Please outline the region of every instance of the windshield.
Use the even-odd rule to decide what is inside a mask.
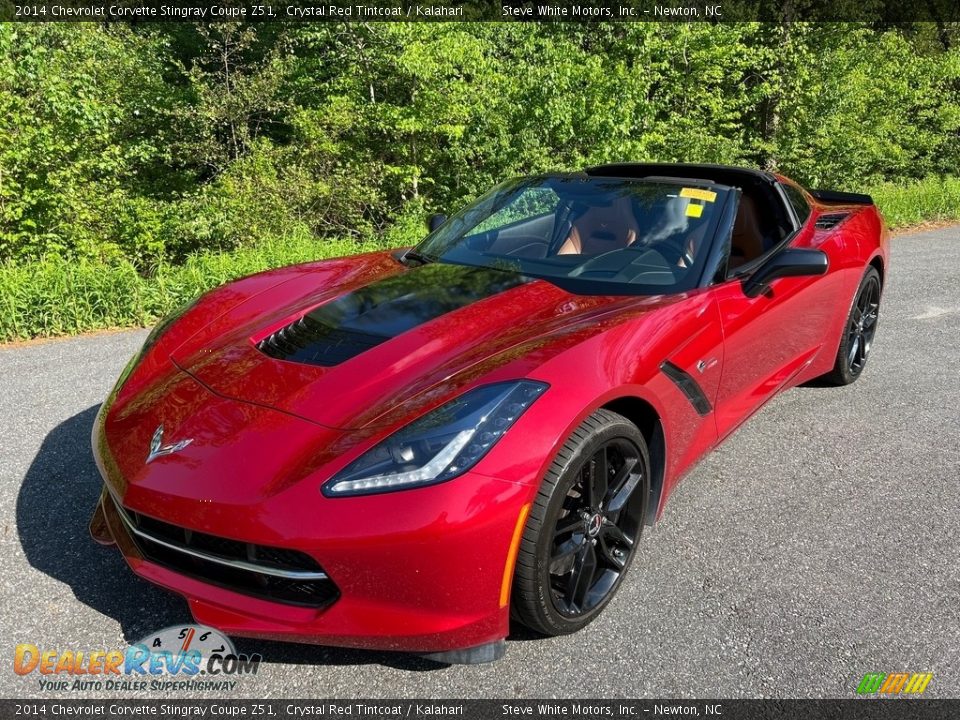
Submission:
[[[666,294],[692,289],[697,283],[730,188],[706,182],[677,179],[632,179],[558,175],[516,179],[503,183],[448,220],[415,249],[426,260],[496,268],[542,278],[579,294]]]

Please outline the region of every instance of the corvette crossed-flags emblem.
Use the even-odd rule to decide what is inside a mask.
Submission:
[[[163,445],[163,440],[164,428],[162,424],[156,428],[151,440],[150,449],[146,461],[147,465],[156,458],[168,455],[181,451],[193,442],[192,438],[183,440],[167,445]]]

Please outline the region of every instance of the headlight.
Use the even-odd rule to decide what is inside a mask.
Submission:
[[[447,481],[467,471],[478,462],[547,388],[545,383],[524,380],[479,387],[447,403],[391,435],[346,467],[322,486],[323,494],[330,497],[370,494],[425,486]]]

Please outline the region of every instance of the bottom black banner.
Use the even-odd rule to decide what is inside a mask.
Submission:
[[[827,700],[414,700],[380,700],[358,701],[318,700],[47,700],[0,700],[0,718],[177,718],[273,718],[277,720],[316,718],[354,720],[376,720],[394,718],[413,718],[417,720],[450,717],[484,720],[491,718],[519,718],[569,720],[678,717],[697,717],[727,720],[754,719],[784,720],[828,718],[834,720],[882,719],[887,720],[928,720],[960,717],[960,700],[875,699]]]

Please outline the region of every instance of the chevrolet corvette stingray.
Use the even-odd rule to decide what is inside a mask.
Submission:
[[[785,177],[740,167],[626,163],[508,180],[449,218],[434,216],[428,236],[417,247],[315,262],[259,273],[213,290],[154,328],[103,404],[93,428],[93,450],[105,485],[89,527],[96,541],[117,546],[135,574],[184,596],[197,621],[240,636],[420,653],[444,662],[482,662],[502,656],[512,620],[548,636],[586,627],[608,605],[629,570],[644,527],[655,523],[681,476],[775,394],[811,380],[848,385],[862,374],[877,330],[880,299],[889,259],[888,233],[869,195],[806,190]]]

